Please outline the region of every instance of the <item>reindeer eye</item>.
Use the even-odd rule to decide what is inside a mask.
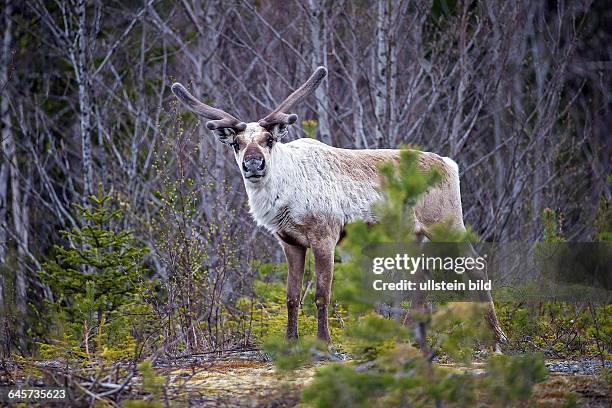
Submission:
[[[273,144],[274,144],[274,140],[272,136],[268,136],[267,141],[267,146],[268,148],[272,148]]]

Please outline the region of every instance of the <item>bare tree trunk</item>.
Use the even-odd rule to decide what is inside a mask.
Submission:
[[[388,66],[388,77],[386,94],[387,102],[386,101],[387,110],[385,120],[387,136],[390,144],[389,147],[396,147],[399,127],[391,125],[397,123],[397,115],[398,109],[397,102],[398,68],[397,30],[393,29],[389,31],[389,40],[388,53],[389,57]]]
[[[322,2],[315,0],[308,0],[309,13],[308,20],[312,45],[313,49],[311,66],[313,70],[320,65],[327,66],[327,54],[326,21],[321,21],[325,16],[325,11]],[[327,87],[327,82],[325,82],[316,89],[315,93],[317,112],[318,130],[319,138],[324,144],[333,145],[327,110],[329,106],[329,97]]]
[[[8,67],[10,62],[9,54],[12,41],[12,3],[8,0],[5,9],[4,18],[5,28],[3,38],[2,62],[0,76],[0,81],[3,85],[2,101],[0,107],[2,122],[2,148],[5,160],[8,164],[8,175],[10,184],[11,202],[11,214],[17,247],[17,266],[15,270],[15,299],[19,336],[21,342],[25,341],[25,328],[23,323],[27,313],[27,270],[25,266],[26,252],[28,244],[28,226],[26,222],[25,211],[23,206],[19,166],[17,158],[15,141],[9,107]],[[3,227],[8,228],[8,221]]]
[[[384,128],[387,112],[388,71],[389,59],[388,41],[390,25],[389,7],[388,0],[382,0],[378,2],[376,20],[376,45],[374,57],[374,87],[375,91],[374,98],[374,105],[376,124],[375,132],[376,138],[376,142],[379,147],[386,143]]]
[[[549,74],[549,64],[547,59],[544,54],[545,50],[540,36],[534,34],[544,32],[546,28],[544,23],[545,13],[544,7],[540,6],[535,6],[535,14],[532,44],[532,50],[533,65],[535,73],[537,97],[537,113],[539,128],[534,128],[534,136],[536,139],[536,151],[540,152],[544,152],[546,141],[548,137],[548,133],[545,120],[546,114],[545,94],[546,78]],[[548,160],[541,160],[541,157],[535,156],[534,169],[532,189],[533,193],[531,213],[532,236],[537,236],[541,230],[541,223],[540,216],[543,208],[542,189],[547,172]]]
[[[27,311],[27,269],[25,265],[28,245],[28,238],[27,207],[23,201],[19,168],[16,151],[16,146],[13,132],[8,132],[8,137],[3,140],[4,144],[4,151],[9,158],[11,194],[11,212],[17,247],[17,266],[15,269],[15,302],[18,313],[21,319],[25,318]]]
[[[465,2],[462,13],[458,42],[459,54],[459,82],[457,86],[455,109],[455,114],[452,121],[452,125],[450,137],[450,143],[451,157],[455,157],[458,153],[459,141],[461,137],[461,129],[463,121],[463,111],[468,71],[467,62],[467,53],[466,36],[468,35],[467,18],[469,3]]]
[[[199,97],[209,97],[215,105],[219,104],[221,97],[216,85],[220,77],[220,66],[215,61],[215,53],[219,44],[220,31],[223,17],[223,4],[217,0],[207,1],[204,5],[201,0],[194,0],[190,2],[183,2],[183,7],[193,25],[194,29],[198,34],[195,46],[190,52],[194,76],[193,91]],[[211,168],[215,181],[215,189],[213,193],[207,189],[202,189],[201,193],[203,202],[208,202],[212,200],[211,193],[219,195],[224,194],[223,187],[221,183],[224,178],[225,168],[225,146],[219,145],[211,135],[209,130],[204,126],[204,122],[200,121],[197,133],[200,137],[199,144],[199,154],[198,158],[203,168]],[[213,216],[211,206],[206,206],[202,209],[209,220]],[[200,180],[200,182],[208,184],[208,181]]]
[[[503,125],[505,118],[504,96],[506,95],[504,87],[506,83],[499,81],[495,90],[493,105],[494,105],[492,114],[493,118],[493,142],[492,151],[495,151],[494,158],[496,171],[495,176],[496,181],[495,186],[495,199],[499,206],[505,196],[506,189],[508,188],[506,181],[507,166],[506,164],[508,157],[506,148],[501,147],[505,141]],[[494,43],[502,43],[502,37],[501,29],[497,14],[497,7],[494,5],[487,5],[488,13],[492,23],[493,38]],[[501,50],[498,48],[493,49],[496,72],[496,78],[501,78],[503,68]],[[507,234],[507,230],[503,230],[499,239],[504,240]]]
[[[221,98],[217,86],[221,74],[219,64],[215,63],[214,55],[219,44],[221,27],[223,16],[223,3],[216,0],[207,2],[206,6],[202,6],[199,0],[194,2],[194,7],[199,14],[198,23],[198,31],[202,33],[199,38],[197,53],[198,67],[196,67],[197,71],[197,86],[200,92],[210,94],[214,99],[217,104]],[[215,149],[214,162],[215,166],[214,173],[219,184],[217,190],[218,195],[223,193],[223,186],[220,185],[224,177],[226,158],[224,146],[221,146],[211,137],[210,132],[204,125],[203,120],[199,127],[199,132],[202,136],[202,148],[206,148],[201,153],[201,158],[205,159],[207,152],[211,147]]]
[[[7,195],[8,191],[7,187],[8,177],[8,166],[4,157],[4,153],[0,151],[2,164],[0,166],[0,356],[8,356],[9,346],[6,341],[5,331],[7,327],[7,322],[6,317],[8,313],[6,306],[5,286],[6,288],[5,275],[9,270],[6,266],[7,256],[7,233],[6,228],[8,227],[7,222],[7,213],[6,209],[7,203]],[[4,125],[4,120],[1,121]]]
[[[6,229],[8,225],[8,185],[9,163],[8,156],[4,150],[2,141],[11,137],[12,127],[11,119],[9,111],[8,88],[8,84],[10,57],[10,48],[12,40],[12,0],[6,0],[2,18],[5,29],[3,34],[2,51],[0,63],[0,120],[1,126],[0,141],[2,149],[0,159],[0,266],[5,263],[8,250],[7,245],[8,235]],[[5,316],[0,315],[0,320]],[[3,304],[4,303],[0,303],[0,308]],[[0,297],[2,296],[2,292],[0,292]]]
[[[356,38],[353,36],[351,45],[352,51],[352,57],[350,60],[351,80],[351,90],[353,113],[353,124],[355,135],[356,147],[361,148],[369,148],[364,129],[363,120],[363,105],[359,95],[357,83],[360,77],[358,59],[358,46]]]
[[[8,224],[8,182],[9,166],[8,155],[4,148],[4,143],[1,144],[0,169],[0,355],[8,355],[11,346],[7,342],[5,332],[7,328],[7,323],[6,316],[8,315],[6,307],[5,290],[5,273],[9,270],[5,266],[7,260],[8,250],[8,236],[7,232]],[[12,0],[6,0],[3,15],[4,30],[2,46],[2,52],[0,66],[0,91],[2,89],[0,105],[0,119],[1,127],[0,140],[3,141],[11,137],[12,127],[8,99],[8,74],[10,59],[9,53],[12,40],[11,36],[12,22],[11,16],[12,12]]]
[[[93,168],[91,148],[92,130],[91,118],[90,85],[90,80],[88,70],[87,56],[86,19],[86,0],[78,0],[76,11],[78,18],[78,24],[76,36],[76,49],[72,50],[71,56],[76,78],[78,84],[80,115],[81,141],[83,176],[83,192],[86,197],[93,193]]]
[[[25,265],[26,259],[26,253],[28,245],[28,226],[26,222],[26,208],[23,204],[20,177],[14,137],[13,132],[7,132],[7,136],[3,141],[3,149],[9,161],[9,170],[11,191],[11,212],[17,247],[17,266],[15,269],[15,303],[17,312],[19,317],[16,321],[20,322],[20,332],[24,329],[23,324],[23,320],[27,313],[27,269]],[[20,340],[25,339],[21,335]]]

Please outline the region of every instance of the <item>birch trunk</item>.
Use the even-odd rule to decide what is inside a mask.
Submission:
[[[7,244],[8,236],[7,232],[8,224],[8,184],[9,166],[8,155],[4,148],[4,143],[2,143],[0,161],[0,355],[7,356],[10,348],[5,331],[7,330],[7,323],[6,316],[8,315],[6,307],[5,290],[5,274],[8,269],[5,266],[7,260],[8,248]],[[12,138],[11,132],[12,126],[9,112],[8,95],[8,73],[10,57],[9,56],[11,41],[11,28],[12,0],[6,0],[3,15],[4,28],[2,47],[2,52],[0,66],[0,89],[2,89],[0,104],[0,114],[1,128],[0,139],[3,141]]]
[[[311,39],[313,50],[311,63],[313,72],[319,65],[327,66],[327,60],[326,31],[325,23],[320,20],[322,16],[325,12],[321,4],[315,0],[308,0],[309,12],[309,17],[308,19]],[[333,145],[327,110],[329,106],[329,97],[327,87],[327,82],[325,82],[315,90],[317,120],[319,138],[324,144]]]
[[[493,115],[493,134],[494,138],[493,142],[492,151],[495,151],[494,157],[496,170],[495,176],[496,180],[495,186],[496,190],[495,200],[499,206],[505,194],[507,188],[506,177],[506,157],[507,153],[505,148],[499,148],[504,142],[504,132],[503,128],[505,107],[504,109],[504,97],[505,93],[504,84],[500,80],[495,91]],[[501,42],[501,36],[499,24],[497,20],[496,9],[490,6],[488,9],[490,19],[493,23],[492,27],[494,42]],[[494,59],[497,62],[496,67],[496,78],[501,78],[503,68],[500,53],[500,49],[493,49]],[[501,239],[505,238],[502,235]]]
[[[532,39],[532,54],[534,65],[536,83],[537,99],[537,124],[540,124],[534,128],[533,136],[536,140],[536,152],[545,152],[545,143],[549,135],[548,134],[546,123],[546,104],[544,103],[546,91],[546,78],[549,74],[549,65],[547,60],[544,55],[545,51],[540,37]],[[531,224],[533,237],[540,234],[541,226],[540,215],[543,209],[542,188],[547,172],[548,160],[543,160],[539,154],[534,157],[534,170],[532,190],[533,194],[531,213],[532,222]],[[536,6],[534,25],[535,29],[534,32],[544,32],[546,27],[543,23],[544,18],[542,14],[545,12],[543,8]]]
[[[15,301],[17,316],[16,322],[20,322],[18,329],[20,342],[25,340],[23,322],[27,313],[27,280],[25,263],[28,244],[28,236],[26,210],[23,204],[18,160],[17,159],[15,139],[13,131],[9,108],[9,86],[4,86],[0,108],[2,120],[2,148],[5,160],[8,164],[8,176],[10,185],[11,205],[11,213],[17,248],[17,265],[15,269]],[[0,83],[7,84],[9,78],[10,48],[12,44],[12,4],[8,0],[5,7],[4,18],[5,28],[3,38],[2,60],[0,76]],[[8,221],[3,227],[8,228]]]
[[[386,138],[384,132],[383,126],[387,113],[387,101],[388,81],[387,81],[389,57],[388,48],[389,24],[389,13],[388,0],[382,0],[378,2],[377,10],[376,31],[376,45],[374,63],[374,84],[375,92],[374,97],[376,125],[375,131],[377,147],[380,147],[386,143]]]
[[[193,66],[194,79],[193,88],[194,94],[199,98],[212,99],[212,104],[218,106],[220,99],[220,94],[216,86],[220,76],[220,68],[213,58],[219,42],[219,26],[223,17],[222,4],[217,0],[209,1],[204,4],[199,0],[195,0],[189,3],[185,2],[185,10],[199,37],[193,51],[189,51],[193,57],[191,59]],[[208,203],[214,199],[213,194],[224,194],[223,187],[221,183],[224,178],[225,168],[225,146],[218,143],[205,126],[205,120],[200,120],[197,133],[200,137],[198,145],[199,152],[198,159],[203,168],[210,168],[215,180],[215,190],[201,189],[202,203]],[[214,219],[213,206],[206,205],[201,208],[208,220]],[[201,180],[200,182],[209,185],[209,180]]]
[[[85,0],[79,0],[76,9],[78,20],[76,48],[72,53],[72,61],[78,85],[80,114],[81,141],[83,176],[83,192],[86,197],[93,193],[93,168],[91,148],[91,143],[92,135],[90,89],[87,60],[86,25],[86,4]]]
[[[368,148],[369,145],[365,135],[363,120],[363,106],[360,96],[359,98],[358,83],[357,85],[360,75],[358,61],[358,47],[356,39],[353,37],[352,44],[352,49],[353,57],[350,62],[351,76],[351,92],[353,111],[353,125],[355,133],[356,148]]]
[[[457,90],[455,108],[455,113],[453,117],[450,138],[450,143],[451,157],[456,157],[458,153],[460,135],[463,119],[466,85],[468,72],[466,59],[468,50],[466,49],[467,23],[467,5],[465,5],[462,14],[458,43],[459,51],[459,82],[457,86]]]
[[[222,2],[214,1],[208,1],[206,6],[201,6],[199,0],[195,4],[195,8],[201,10],[202,15],[198,18],[198,22],[202,25],[197,29],[201,32],[198,50],[198,86],[201,87],[199,92],[209,94],[213,97],[215,104],[218,104],[222,98],[218,86],[221,74],[219,64],[216,64],[213,55],[216,53],[219,42],[220,31],[223,17],[223,6]],[[226,165],[226,151],[225,146],[220,144],[212,137],[210,132],[204,125],[204,121],[201,121],[199,131],[208,146],[207,150],[212,147],[214,150],[214,161],[215,167],[214,172],[216,179],[219,184],[216,189],[217,194],[224,194],[222,185],[220,184],[224,178]],[[207,152],[202,152],[203,159]]]

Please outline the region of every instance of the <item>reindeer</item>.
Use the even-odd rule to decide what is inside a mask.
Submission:
[[[264,227],[278,239],[286,257],[288,265],[286,300],[288,315],[286,338],[290,340],[298,338],[298,314],[307,248],[311,248],[315,262],[316,281],[315,300],[318,318],[317,337],[331,345],[328,323],[328,314],[334,265],[334,248],[341,238],[346,224],[358,220],[373,224],[377,221],[371,205],[382,199],[380,165],[385,162],[398,162],[400,150],[382,149],[349,150],[333,147],[309,138],[303,138],[287,143],[280,142],[299,117],[292,110],[318,87],[327,74],[325,67],[318,67],[306,82],[289,96],[273,111],[259,121],[246,124],[228,113],[200,102],[179,83],[174,83],[171,89],[178,99],[193,112],[207,119],[206,125],[219,140],[232,148],[244,182],[251,214],[257,224]],[[444,175],[443,181],[423,195],[415,207],[415,229],[417,236],[427,236],[427,227],[445,221],[458,230],[465,231],[462,212],[458,166],[452,159],[423,151],[419,156],[419,166],[424,170],[435,168]],[[495,313],[491,294],[487,291],[485,300],[488,304],[487,319],[495,335],[496,349],[506,340]],[[471,270],[470,279],[486,279],[486,273]]]

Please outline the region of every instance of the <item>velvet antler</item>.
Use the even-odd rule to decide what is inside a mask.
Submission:
[[[180,83],[174,83],[171,88],[172,91],[179,100],[188,108],[195,113],[210,120],[206,122],[206,127],[211,130],[216,130],[224,128],[230,128],[239,131],[245,130],[247,125],[235,117],[224,111],[210,106],[199,101]]]
[[[275,124],[280,124],[289,125],[295,123],[298,117],[296,113],[290,113],[295,106],[315,91],[327,74],[327,70],[324,66],[319,66],[305,83],[290,95],[272,112],[257,122],[263,127],[268,127]]]

